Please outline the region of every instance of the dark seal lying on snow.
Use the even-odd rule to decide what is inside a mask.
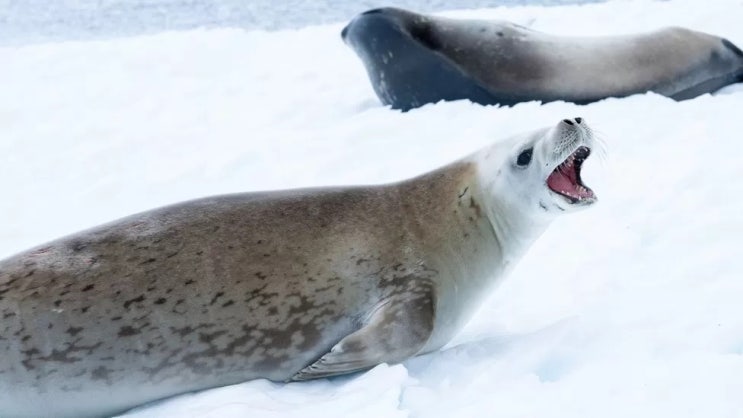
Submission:
[[[343,29],[342,36],[363,61],[376,94],[384,104],[405,110],[444,100],[468,99],[476,103],[508,105],[535,100],[545,102],[561,100],[579,103],[587,103],[610,97],[619,97],[651,91],[679,100],[689,99],[733,83],[743,81],[743,52],[729,41],[715,36],[682,28],[666,28],[653,32],[633,35],[598,37],[569,37],[548,35],[505,21],[464,20],[430,16],[395,8],[382,8],[368,11],[356,17]]]
[[[277,381],[304,380],[360,371],[384,362],[393,363],[441,348],[468,320],[484,298],[556,216],[591,205],[597,198],[580,180],[581,165],[596,144],[592,132],[580,117],[498,143],[452,164],[410,180],[385,185],[264,192],[211,197],[141,213],[31,249],[0,262],[0,415],[4,418],[27,417],[79,418],[109,415],[167,396],[260,378]]]

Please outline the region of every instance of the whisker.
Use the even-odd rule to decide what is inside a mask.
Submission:
[[[586,125],[584,128],[587,132],[592,141],[592,143],[596,156],[603,166],[605,165],[608,159],[608,145],[605,139],[604,140],[604,135],[601,131]]]
[[[596,145],[597,156],[600,162],[604,164],[608,162],[608,149],[609,147],[607,142],[602,134],[598,133],[593,136],[594,141]]]

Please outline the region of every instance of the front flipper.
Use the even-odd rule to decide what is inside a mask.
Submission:
[[[292,377],[291,381],[299,381],[345,374],[370,368],[381,363],[398,363],[416,354],[422,349],[432,333],[434,321],[434,306],[432,290],[429,286],[423,285],[420,291],[394,295],[384,301],[369,317],[362,328],[348,335],[339,342],[327,353],[314,363],[304,368]]]

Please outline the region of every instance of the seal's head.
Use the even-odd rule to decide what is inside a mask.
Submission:
[[[501,211],[510,208],[509,212],[521,212],[533,219],[537,217],[551,218],[555,215],[584,208],[598,201],[595,193],[582,182],[581,173],[583,164],[598,144],[593,132],[583,119],[578,117],[573,119],[564,119],[556,125],[510,139],[498,144],[486,154],[486,159],[491,161],[483,165],[498,169],[487,170],[485,180],[494,198],[493,204]]]
[[[407,110],[443,100],[460,100],[465,99],[484,104],[516,104],[516,100],[504,94],[498,94],[494,101],[494,94],[474,78],[442,49],[443,45],[436,24],[427,16],[397,8],[387,7],[367,11],[353,19],[342,31],[342,38],[362,59],[375,92],[383,103],[396,109]],[[485,67],[493,64],[486,61]]]
[[[596,142],[592,131],[582,118],[578,117],[573,119],[564,119],[547,134],[550,139],[540,142],[542,166],[550,171],[546,179],[546,184],[548,191],[557,207],[564,210],[585,207],[598,201],[593,191],[584,184],[581,178],[581,171],[583,163],[590,155]]]

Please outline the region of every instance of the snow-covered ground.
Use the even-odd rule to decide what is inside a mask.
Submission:
[[[554,123],[565,117],[581,116],[602,133],[609,149],[606,163],[590,158],[583,177],[601,198],[598,206],[560,219],[542,237],[464,331],[446,349],[393,366],[383,365],[358,376],[304,383],[280,384],[257,381],[180,397],[130,413],[127,418],[334,417],[693,417],[740,418],[743,414],[743,204],[743,84],[732,86],[714,95],[678,103],[653,94],[606,100],[589,105],[527,103],[510,108],[484,107],[465,102],[441,103],[402,114],[379,105],[359,60],[339,39],[340,24],[276,32],[201,30],[95,42],[64,42],[0,49],[0,257],[80,229],[168,203],[219,193],[338,184],[378,183],[406,178],[441,165],[502,137]],[[502,18],[548,32],[577,35],[630,33],[676,24],[721,35],[743,47],[743,3],[739,0],[616,1],[583,6],[504,8],[446,13],[452,16]]]

